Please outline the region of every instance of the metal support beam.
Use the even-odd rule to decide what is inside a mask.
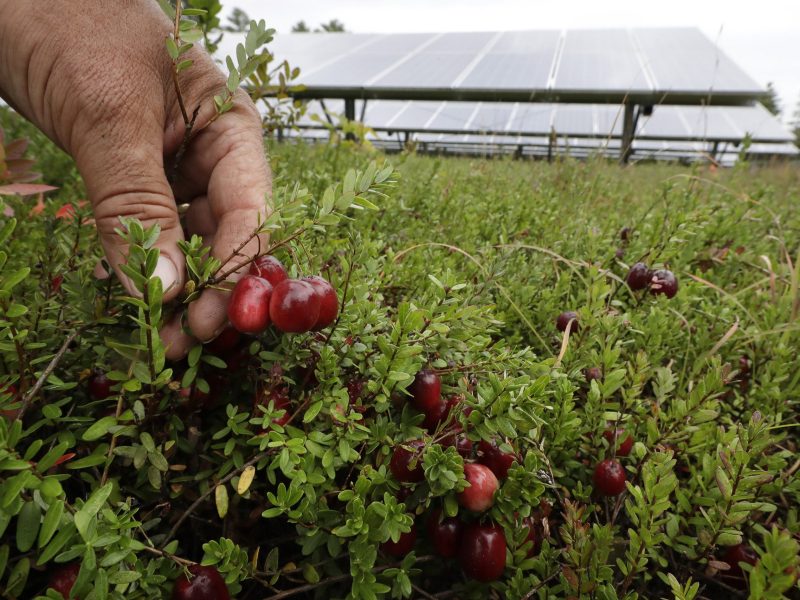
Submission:
[[[345,118],[349,121],[355,121],[356,118],[355,113],[355,98],[349,98],[345,100]],[[351,133],[346,134],[346,139],[352,141],[356,141],[356,137]]]
[[[636,120],[634,113],[636,108],[634,104],[627,101],[624,105],[623,128],[619,161],[622,164],[627,164],[632,153],[632,145],[634,140]]]
[[[365,98],[363,101],[362,99],[362,104],[359,119],[360,123],[364,123],[367,104],[367,100]]]

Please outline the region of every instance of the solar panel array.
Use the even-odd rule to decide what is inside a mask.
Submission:
[[[298,82],[307,86],[307,97],[335,97],[529,101],[533,100],[614,102],[629,101],[657,103],[740,103],[764,93],[763,89],[696,28],[672,28],[668,29],[625,29],[404,34],[351,34],[333,33],[277,35],[272,49],[276,56],[304,69]]]
[[[652,115],[639,117],[632,148],[638,156],[689,157],[713,152],[718,156],[733,156],[746,136],[752,140],[749,153],[772,155],[797,155],[791,132],[754,100],[765,91],[696,28],[654,28],[648,29],[381,34],[307,33],[277,35],[271,47],[277,58],[301,68],[302,97],[311,99],[311,112],[325,113],[314,99],[324,99],[328,112],[344,113],[346,101],[356,117],[377,131],[374,142],[392,149],[411,138],[430,148],[456,151],[536,153],[569,150],[574,154],[612,151],[622,155],[625,106],[655,106]],[[304,137],[321,138],[320,125],[307,120],[301,122]],[[230,53],[238,39],[228,35],[223,42],[223,53]]]

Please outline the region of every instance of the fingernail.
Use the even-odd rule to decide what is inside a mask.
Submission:
[[[159,258],[153,274],[154,277],[158,277],[162,283],[162,290],[165,292],[178,283],[178,272],[173,262],[167,257],[162,255]]]

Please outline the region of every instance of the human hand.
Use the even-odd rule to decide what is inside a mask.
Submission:
[[[213,256],[223,261],[252,234],[267,211],[266,199],[271,190],[271,176],[264,152],[260,118],[250,99],[240,89],[231,111],[208,125],[215,111],[211,99],[225,86],[225,78],[209,56],[197,46],[187,54],[195,64],[180,74],[180,84],[187,111],[200,107],[195,128],[198,132],[182,157],[174,182],[170,185],[166,175],[183,140],[185,128],[172,80],[172,63],[163,45],[172,25],[154,1],[64,0],[0,0],[0,95],[73,157],[86,185],[106,258],[129,292],[134,293],[133,285],[118,269],[128,253],[124,242],[115,232],[120,216],[135,217],[146,226],[160,224],[161,232],[157,245],[162,254],[155,273],[162,279],[165,301],[177,297],[185,282],[185,260],[176,243],[185,237],[175,203],[191,203],[185,218],[187,233],[202,235]],[[180,314],[166,324],[161,333],[170,359],[182,358],[196,341],[213,339],[226,324],[227,293],[209,288],[189,307],[187,324],[194,338],[183,331]],[[255,238],[241,251],[252,256],[259,247]]]

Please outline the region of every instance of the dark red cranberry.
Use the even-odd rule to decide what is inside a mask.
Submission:
[[[272,422],[282,427],[286,425],[291,417],[290,402],[288,394],[288,387],[282,385],[261,389],[258,393],[256,400],[256,404],[268,407],[271,402],[275,411],[283,410],[285,414],[274,419]],[[255,417],[260,417],[264,414],[259,410]]]
[[[233,327],[229,326],[224,329],[217,337],[205,344],[206,349],[217,356],[227,358],[231,352],[237,349],[239,343],[242,338],[241,334]]]
[[[266,279],[252,275],[246,275],[237,282],[229,299],[227,311],[229,321],[239,332],[257,334],[263,332],[270,325],[270,313],[269,309],[271,296],[273,292],[273,287]]]
[[[422,466],[422,455],[421,450],[425,445],[422,440],[412,440],[395,446],[390,462],[390,470],[395,478],[400,482],[405,482],[410,483],[422,481],[424,478],[424,472]]]
[[[88,388],[90,396],[95,400],[100,400],[108,398],[112,393],[111,386],[112,388],[113,382],[101,371],[95,371],[88,381]]]
[[[650,286],[650,292],[655,295],[662,294],[669,298],[671,298],[675,296],[678,290],[678,281],[675,275],[670,271],[665,269],[653,271]]]
[[[441,440],[441,445],[444,447],[454,446],[459,454],[464,458],[471,458],[473,447],[473,442],[467,438],[465,434],[460,433],[460,428],[453,427],[448,435],[444,436]]]
[[[257,276],[267,280],[273,287],[282,281],[288,279],[288,275],[283,265],[278,259],[271,255],[261,255],[250,265],[249,274]]]
[[[733,577],[740,578],[744,577],[744,572],[740,565],[743,562],[755,566],[758,560],[758,555],[747,543],[741,543],[736,545],[728,547],[723,557],[723,561],[730,565],[730,569],[723,574]]]
[[[48,582],[48,588],[52,589],[60,593],[65,599],[69,597],[71,591],[79,574],[80,568],[80,564],[76,563],[69,563],[69,564],[58,566],[50,575]]]
[[[644,263],[638,262],[631,267],[627,275],[626,281],[631,290],[638,291],[646,288],[650,283],[652,274],[648,266]]]
[[[620,238],[623,242],[628,241],[630,233],[630,228],[628,227],[624,227],[620,230],[619,235]]]
[[[507,477],[509,469],[517,459],[516,455],[512,453],[503,452],[495,441],[489,442],[482,439],[478,445],[478,455],[480,463],[488,467],[498,479],[503,479]]]
[[[608,429],[602,434],[612,448],[616,443],[616,448],[615,455],[619,457],[627,457],[630,453],[634,443],[634,439],[631,435],[627,435],[624,429],[620,428],[615,431],[611,429]]]
[[[381,544],[381,550],[388,555],[399,558],[404,556],[412,551],[417,539],[417,532],[415,526],[412,525],[412,529],[408,532],[401,534],[397,542],[392,541],[391,539]]]
[[[185,574],[181,574],[175,581],[171,600],[230,600],[230,595],[224,580],[216,568],[211,566],[192,565],[187,569],[192,576],[190,580]]]
[[[315,330],[320,330],[332,324],[337,318],[339,308],[338,299],[336,292],[330,283],[322,277],[316,276],[310,276],[302,279],[312,285],[319,297],[320,309],[317,321],[313,328]]]
[[[447,416],[447,404],[444,400],[440,400],[438,404],[434,408],[424,413],[425,417],[422,424],[425,429],[432,433]]]
[[[602,496],[616,496],[623,492],[626,488],[625,484],[627,479],[625,471],[623,467],[617,460],[611,459],[606,459],[597,464],[594,472],[593,479],[595,488]]]
[[[571,333],[575,333],[578,329],[578,314],[574,311],[565,311],[558,315],[556,322],[556,326],[558,330],[563,332],[566,331],[568,325],[571,321]]]
[[[459,546],[462,529],[462,523],[458,518],[452,517],[443,517],[442,510],[437,508],[432,511],[427,521],[427,531],[430,539],[437,553],[444,558],[454,558],[458,553]]]
[[[416,375],[414,381],[411,385],[410,390],[412,394],[412,402],[413,406],[422,412],[426,413],[436,411],[441,402],[441,381],[438,375],[429,370],[421,370]]]
[[[269,313],[275,327],[284,332],[291,333],[301,333],[309,331],[316,325],[320,311],[320,301],[314,287],[307,281],[287,279],[278,284],[273,291],[269,306]]]
[[[584,370],[584,376],[586,381],[590,383],[591,381],[596,380],[600,381],[603,376],[603,370],[599,367],[591,367]]]
[[[63,281],[63,275],[60,274],[55,276],[51,280],[51,290],[55,293],[60,292]]]
[[[466,576],[472,579],[483,582],[493,581],[500,578],[503,574],[506,562],[506,539],[502,528],[495,524],[482,524],[478,522],[474,522],[465,526],[461,539],[459,550],[459,563]]]
[[[529,550],[526,557],[531,558],[537,555],[541,548],[542,537],[541,534],[541,527],[533,516],[523,519],[523,527],[527,529],[528,533],[524,542],[533,542]]]

